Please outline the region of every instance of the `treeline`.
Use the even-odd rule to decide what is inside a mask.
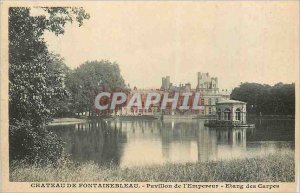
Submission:
[[[231,94],[231,99],[247,102],[247,109],[248,113],[252,114],[261,115],[259,114],[266,115],[295,115],[295,83],[289,84],[284,84],[280,82],[272,86],[266,84],[250,83],[243,83],[238,87],[234,88]]]

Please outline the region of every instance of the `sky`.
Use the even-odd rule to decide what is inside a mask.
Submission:
[[[174,84],[191,82],[193,88],[197,87],[197,72],[208,72],[213,76],[219,78],[219,88],[229,89],[237,86],[242,82],[253,82],[264,83],[273,85],[278,82],[290,83],[296,81],[298,75],[299,53],[299,6],[297,1],[280,2],[276,1],[246,1],[242,2],[234,1],[229,2],[205,1],[200,2],[192,1],[183,2],[173,1],[157,2],[159,1],[143,2],[139,1],[123,2],[117,1],[113,2],[102,1],[86,3],[83,7],[92,17],[85,21],[82,28],[75,24],[67,25],[65,34],[58,37],[48,32],[45,37],[50,49],[65,58],[65,62],[72,70],[86,61],[106,59],[119,64],[122,75],[126,83],[139,88],[161,88],[161,77],[168,75]]]

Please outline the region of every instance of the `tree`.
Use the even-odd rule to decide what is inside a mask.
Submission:
[[[45,41],[43,35],[45,31],[50,31],[58,35],[64,34],[64,27],[66,23],[76,20],[80,27],[84,19],[88,19],[89,15],[81,8],[73,8],[61,7],[49,8],[45,7],[39,8],[45,11],[45,15],[33,16],[30,14],[31,8],[25,7],[11,7],[9,10],[9,120],[9,148],[10,162],[17,160],[24,160],[30,163],[53,163],[62,153],[62,142],[58,139],[56,135],[46,130],[44,126],[58,110],[57,102],[67,96],[67,92],[64,85],[64,80],[68,70],[64,64],[62,58],[49,52]]]
[[[239,100],[247,102],[247,108],[249,113],[258,114],[263,113],[261,114],[274,115],[295,115],[295,84],[288,84],[278,83],[273,86],[268,85],[264,84],[252,83],[243,83],[238,87],[234,88],[232,92],[231,97],[233,99]]]
[[[43,35],[46,30],[53,32],[57,35],[64,34],[64,27],[67,22],[71,22],[75,19],[81,26],[84,19],[88,19],[89,15],[81,8],[65,8],[61,7],[51,8],[44,7],[39,9],[44,10],[47,15],[31,16],[30,11],[31,9],[27,7],[11,7],[9,10],[9,94],[10,124],[13,124],[17,121],[25,121],[34,126],[39,126],[48,122],[54,114],[56,109],[53,106],[53,101],[62,99],[66,95],[66,91],[63,86],[63,82],[65,70],[65,66],[59,56],[51,54],[48,50]]]
[[[67,77],[66,84],[68,89],[71,94],[71,100],[72,108],[74,112],[84,112],[88,111],[91,113],[95,112],[94,106],[94,102],[95,98],[99,92],[104,91],[110,92],[119,91],[127,91],[124,81],[120,73],[119,67],[117,63],[113,63],[107,60],[102,60],[100,61],[96,61],[86,62],[77,68]]]
[[[49,74],[55,74],[60,78],[50,79],[52,85],[59,85],[58,88],[62,88],[63,90],[63,96],[59,97],[53,98],[48,102],[52,103],[50,105],[53,110],[51,111],[53,112],[52,116],[57,117],[63,117],[68,115],[70,111],[69,106],[69,101],[70,93],[69,93],[65,84],[66,77],[68,77],[71,72],[71,70],[64,62],[64,60],[57,55],[52,55],[55,57],[54,58],[51,65],[49,66],[48,70],[50,71]]]

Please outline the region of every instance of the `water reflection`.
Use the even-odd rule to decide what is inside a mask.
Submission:
[[[188,162],[194,162],[198,161],[203,162],[215,160],[231,159],[256,155],[264,155],[271,152],[282,151],[293,148],[292,144],[289,140],[271,141],[257,141],[252,139],[260,139],[261,135],[265,135],[267,130],[263,130],[262,125],[255,129],[237,128],[232,129],[224,128],[208,128],[204,126],[204,120],[166,120],[162,121],[154,120],[133,120],[131,121],[115,121],[107,122],[103,121],[72,125],[64,125],[51,127],[66,143],[66,150],[75,161],[82,162],[92,161],[101,164],[111,164],[123,167],[141,165],[162,164],[168,162],[179,163]],[[273,132],[282,133],[283,129],[288,136],[291,136],[286,128],[287,124],[283,124],[284,129],[275,126]],[[258,132],[259,136],[255,137]]]
[[[236,158],[242,155],[246,150],[246,128],[234,128],[230,129],[226,128],[210,128],[200,127],[198,135],[198,160],[203,162],[213,160],[215,161],[219,159],[225,159]]]
[[[92,161],[96,163],[102,164],[109,164],[120,165],[120,155],[122,154],[123,148],[122,143],[126,143],[127,139],[125,134],[119,129],[117,125],[109,124],[105,122],[95,122],[93,123],[82,124],[57,126],[50,128],[54,131],[61,137],[65,143],[65,148],[67,153],[69,153],[74,160],[80,162]]]

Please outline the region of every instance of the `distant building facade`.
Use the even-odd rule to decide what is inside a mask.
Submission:
[[[205,73],[197,72],[197,85],[195,89],[192,89],[191,83],[180,83],[179,86],[175,86],[171,81],[169,76],[162,77],[162,84],[160,89],[154,89],[142,90],[134,88],[128,96],[132,95],[137,92],[142,95],[141,99],[143,106],[146,100],[147,93],[154,92],[160,93],[161,95],[165,93],[170,93],[169,97],[172,98],[172,93],[178,92],[181,94],[185,92],[190,92],[194,94],[189,98],[188,106],[192,106],[194,101],[195,93],[200,93],[200,98],[198,104],[200,106],[200,110],[194,110],[191,108],[188,110],[171,110],[171,104],[167,104],[167,108],[163,110],[160,109],[160,104],[152,105],[148,110],[140,109],[133,107],[130,109],[123,108],[118,110],[117,115],[148,115],[162,113],[162,114],[173,115],[179,114],[180,115],[189,115],[191,114],[204,117],[208,116],[212,116],[216,115],[216,104],[221,101],[230,99],[230,92],[226,90],[219,91],[218,82],[218,77],[210,77],[209,73]],[[179,105],[183,103],[183,96],[179,96],[178,103]]]
[[[216,104],[222,100],[226,100],[230,98],[230,94],[231,93],[226,90],[219,91],[218,81],[218,77],[211,77],[209,73],[204,73],[198,72],[197,75],[197,83],[196,92],[200,92],[201,94],[200,103],[203,107],[204,108],[199,111],[200,116],[211,116],[216,114]]]
[[[163,77],[162,80],[162,84],[161,89],[162,91],[166,91],[189,92],[200,92],[201,96],[200,99],[199,104],[202,108],[200,110],[192,111],[192,110],[186,113],[195,113],[199,115],[200,116],[212,116],[216,114],[216,103],[217,103],[223,100],[227,100],[230,99],[230,91],[224,89],[220,91],[219,89],[218,82],[218,78],[216,77],[211,77],[209,73],[204,73],[198,72],[197,75],[197,85],[195,89],[192,89],[190,83],[187,83],[184,85],[180,83],[177,87],[173,85],[170,81],[170,76]]]
[[[174,84],[170,82],[170,76],[165,76],[167,77],[162,77],[162,84],[160,88],[161,91],[175,91],[179,92],[180,91],[184,91],[188,92],[192,90],[191,85],[191,83],[187,83],[183,84],[184,83],[179,83],[179,86],[172,85]]]

